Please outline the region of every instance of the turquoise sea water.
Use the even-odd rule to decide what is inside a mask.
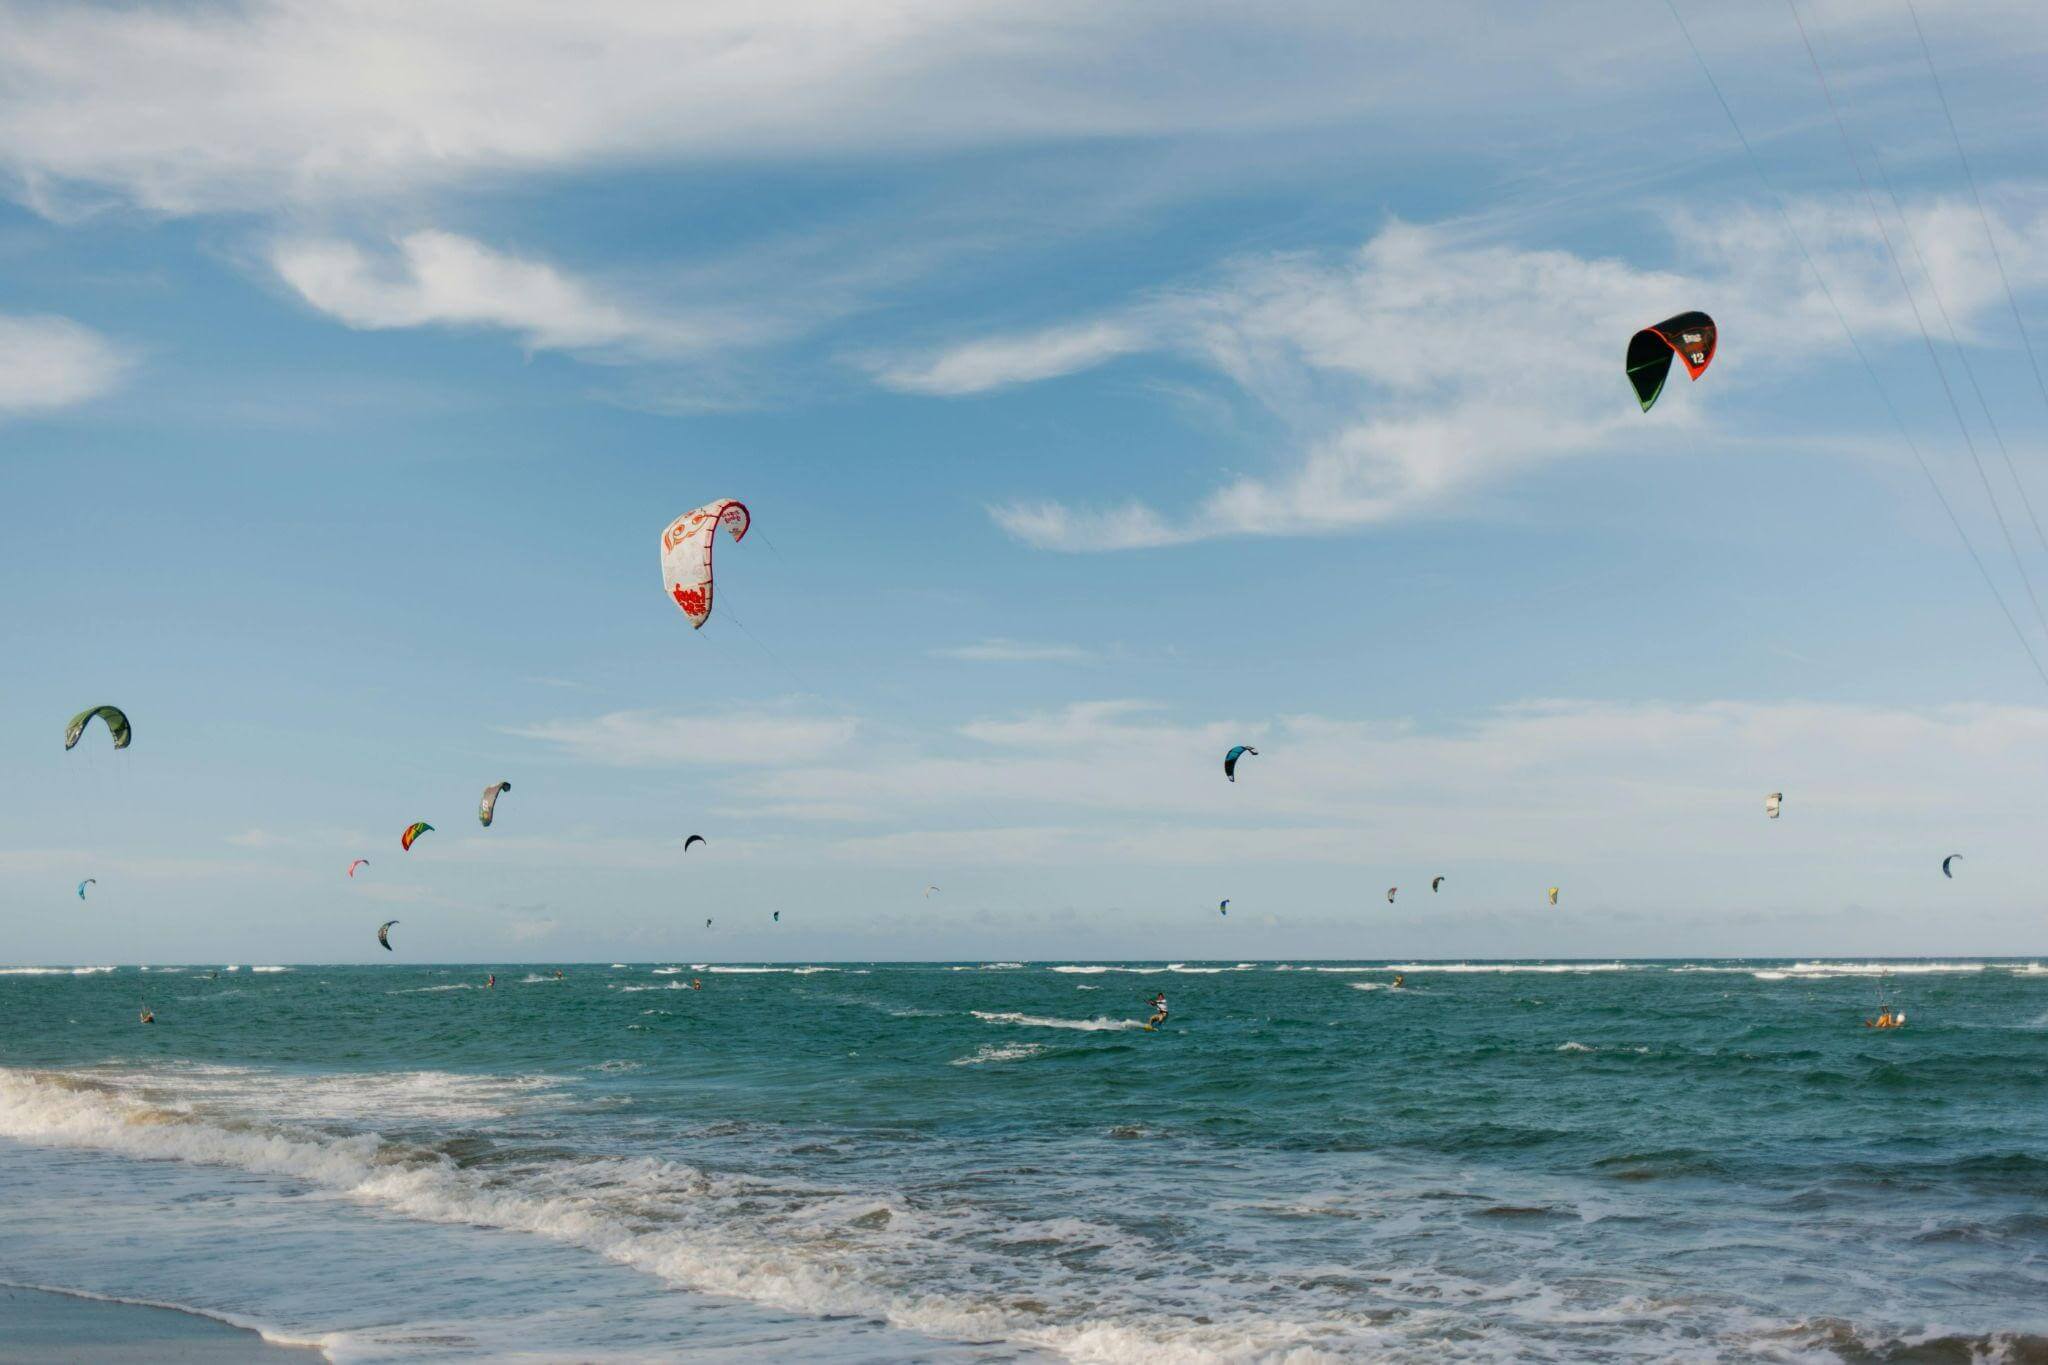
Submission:
[[[323,1346],[338,1360],[672,1358],[879,1360],[2048,1360],[2048,966],[2025,960],[1939,963],[987,964],[751,968],[653,964],[521,968],[415,967],[0,969],[0,1279],[190,1306]],[[1881,994],[1908,1011],[1903,1031],[1863,1029]],[[1135,1031],[1155,989],[1173,1005],[1160,1033]]]

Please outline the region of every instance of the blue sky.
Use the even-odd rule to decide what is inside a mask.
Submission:
[[[1798,232],[1788,233],[1667,13],[1655,6],[1280,5],[1188,15],[1184,6],[768,4],[728,15],[667,5],[471,6],[365,3],[0,7],[0,591],[0,899],[11,961],[365,960],[386,917],[417,959],[1039,958],[2037,952],[2048,946],[2041,827],[2048,693],[1873,390],[1799,252],[1804,244],[2034,650],[2048,660],[2026,579],[2048,590],[2048,553],[2021,495],[2048,514],[2048,415],[2004,291],[2048,354],[2048,186],[2039,175],[2048,20],[2031,4],[1918,6],[1987,214],[1980,218],[1904,4],[1799,4],[1855,148],[1846,152],[1786,7],[1704,6],[1687,21]],[[717,614],[700,634],[662,597],[656,536],[680,512],[722,496],[748,502],[757,534],[719,549]],[[1638,414],[1619,366],[1631,330],[1688,307],[1715,314],[1724,340],[1713,370]],[[1991,482],[1987,497],[1856,178],[1862,170]],[[107,700],[134,718],[134,747],[58,746],[70,713]],[[480,788],[513,781],[491,831],[473,821]],[[1234,787],[1218,771],[1231,742],[1261,747]],[[396,837],[415,818],[439,827],[407,855]]]

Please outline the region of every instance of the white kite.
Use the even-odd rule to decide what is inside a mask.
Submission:
[[[745,536],[750,526],[750,515],[745,505],[735,500],[725,499],[704,505],[679,517],[662,532],[662,565],[665,591],[698,629],[711,615],[713,590],[712,547],[717,529],[723,523],[736,544]]]

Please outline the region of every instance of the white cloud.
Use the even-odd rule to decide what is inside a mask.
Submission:
[[[1072,645],[1023,642],[995,636],[969,645],[931,650],[934,657],[981,662],[1078,662],[1092,657],[1089,651]]]
[[[509,920],[505,928],[512,943],[524,945],[539,942],[555,935],[560,926],[556,918],[546,915],[516,917]]]
[[[669,715],[648,711],[626,711],[585,719],[562,720],[509,729],[507,733],[555,745],[579,760],[608,766],[643,767],[695,764],[728,765],[774,765],[817,760],[850,744],[859,727],[852,718],[789,716],[763,712]]]
[[[516,334],[529,349],[652,357],[680,354],[708,345],[711,336],[700,324],[652,314],[622,303],[548,264],[502,253],[471,239],[442,231],[422,230],[397,240],[397,260],[380,262],[353,243],[328,239],[281,241],[272,247],[269,263],[308,304],[354,328],[370,330],[429,326],[502,329]]]
[[[1674,68],[1673,33],[1656,25],[1616,25],[1606,10],[1487,4],[1482,0],[1334,5],[1312,0],[1245,8],[1054,0],[1021,7],[988,0],[760,0],[744,6],[613,0],[567,7],[526,0],[479,6],[456,0],[201,0],[178,6],[47,5],[0,2],[0,157],[30,201],[49,209],[82,191],[104,192],[167,213],[347,202],[489,176],[656,162],[720,164],[747,157],[841,157],[1043,141],[1287,130],[1375,117],[1412,147],[1566,102],[1609,119],[1624,93],[1663,88]],[[2034,4],[1980,0],[1941,15],[1949,40],[1980,43],[1988,32],[2015,56],[2041,44]],[[1696,26],[1709,56],[1783,50],[1783,15],[1728,15]],[[1879,6],[1828,6],[1832,28],[1902,27]]]
[[[269,0],[235,5],[203,2],[174,8],[0,5],[0,163],[12,167],[33,200],[51,204],[69,186],[99,187],[163,212],[245,208],[391,192],[511,170],[586,169],[594,163],[942,149],[1032,139],[1143,135],[1199,129],[1291,127],[1405,99],[1453,108],[1470,97],[1427,78],[1416,57],[1463,56],[1469,87],[1522,88],[1531,71],[1556,80],[1562,66],[1531,61],[1541,43],[1489,55],[1472,51],[1474,25],[1392,4],[1367,13],[1312,3],[1237,15],[1172,6],[1051,0],[1022,9],[985,0],[764,0],[745,6],[676,5],[656,0],[617,0],[568,8],[523,0],[480,7],[453,0]],[[1539,32],[1536,18],[1494,14],[1489,31]],[[1581,71],[1597,60],[1582,43],[1570,51]]]
[[[1684,254],[1708,267],[1695,275],[1640,268],[1622,261],[1469,241],[1453,229],[1392,223],[1344,259],[1287,253],[1239,262],[1210,283],[1140,298],[1103,320],[966,343],[929,357],[877,363],[878,382],[919,392],[970,393],[1041,380],[1143,349],[1209,369],[1267,413],[1284,454],[1276,471],[1239,477],[1177,515],[1134,499],[1106,507],[1074,507],[1055,499],[1019,500],[990,509],[1000,526],[1029,544],[1066,551],[1129,549],[1233,535],[1323,533],[1435,510],[1536,467],[1617,449],[1643,426],[1622,379],[1617,355],[1635,328],[1693,306],[1715,314],[1727,343],[1708,382],[1695,389],[1680,380],[1655,417],[1664,428],[1694,422],[1719,393],[1739,391],[1745,373],[1767,380],[1844,354],[1835,317],[1775,216],[1740,208],[1683,227]],[[1795,205],[1794,216],[1845,315],[1866,345],[1915,335],[1917,325],[1861,203],[1817,202]],[[1893,233],[1913,275],[1915,242],[1960,329],[2003,302],[2003,291],[1974,209],[1941,199],[1912,204]],[[1997,221],[2008,275],[2021,291],[2048,284],[2048,214],[2019,226]]]
[[[866,863],[1206,866],[1249,862],[1360,865],[1400,858],[1632,867],[1648,880],[1738,854],[1778,877],[1803,858],[1818,879],[1955,838],[2000,851],[2008,869],[2035,868],[2031,787],[2048,754],[2048,708],[1964,705],[1915,709],[1800,702],[1622,703],[1550,700],[1507,706],[1447,726],[1302,715],[1188,725],[1138,701],[1110,701],[969,724],[941,748],[900,743],[864,746],[859,763],[797,763],[735,778],[732,785],[755,817],[842,821],[858,829],[831,845],[832,857]],[[1240,741],[1260,748],[1231,785],[1220,774],[1224,749]],[[1765,825],[1763,796],[1786,792],[1784,820]]]
[[[112,390],[128,366],[125,358],[116,347],[94,331],[68,319],[54,316],[0,315],[0,416],[53,410],[81,403]]]
[[[878,382],[898,391],[936,395],[974,394],[1008,384],[1046,379],[1093,367],[1111,359],[1148,348],[1148,338],[1136,327],[1112,321],[1095,321],[1014,337],[994,338],[961,345],[921,360],[876,362],[873,366]]]

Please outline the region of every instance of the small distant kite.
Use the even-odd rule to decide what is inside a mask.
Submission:
[[[1233,746],[1227,753],[1224,762],[1224,771],[1228,780],[1235,783],[1235,770],[1239,759],[1246,754],[1257,756],[1259,751],[1255,748],[1243,745]]]
[[[1395,903],[1398,887],[1394,886],[1388,888],[1386,895],[1387,902],[1391,904]]]
[[[1630,340],[1626,357],[1626,371],[1643,411],[1647,413],[1657,401],[1666,380],[1674,353],[1684,364],[1691,379],[1697,382],[1714,358],[1717,342],[1717,326],[1706,313],[1694,311],[1683,313],[1637,332]]]
[[[401,846],[403,850],[409,851],[416,839],[423,833],[432,831],[435,827],[425,822],[415,822],[406,828],[401,837]]]
[[[488,828],[493,822],[495,809],[499,796],[512,790],[511,784],[505,780],[487,786],[483,791],[479,808],[478,817],[481,825]]]
[[[708,929],[712,927],[713,921],[711,918],[707,918],[705,922],[705,927]]]
[[[744,504],[728,498],[702,506],[678,517],[661,535],[663,580],[666,593],[698,629],[711,615],[713,591],[712,550],[716,532],[723,524],[736,544],[742,540],[750,527],[750,515]]]
[[[780,915],[779,909],[776,911],[772,912],[772,922],[779,923]]]
[[[377,940],[387,951],[395,951],[388,940],[388,933],[391,928],[401,922],[396,919],[382,923],[377,931]]]
[[[118,750],[128,747],[132,739],[132,728],[124,712],[111,704],[87,708],[72,718],[66,727],[65,748],[68,752],[78,743],[88,723],[95,717],[100,718],[113,739],[113,747]]]
[[[1768,818],[1775,820],[1779,818],[1784,794],[1780,792],[1768,795],[1765,800],[1765,812]]]
[[[924,898],[928,899],[934,893],[942,889],[935,885],[928,885],[924,890]]]
[[[346,874],[349,878],[353,878],[357,869],[361,866],[368,865],[370,860],[363,858],[359,858],[352,861],[347,869]]]
[[[696,834],[692,834],[686,838],[683,846],[686,853],[693,845],[706,842],[703,836]]]
[[[1230,900],[1226,898],[1221,901],[1219,905],[1219,914],[1226,917],[1228,912],[1227,908]]]
[[[1441,885],[1447,878],[1443,875],[1438,875],[1433,877],[1430,884],[1432,893],[1439,891]]]
[[[1941,866],[1944,877],[1952,879],[1951,863],[1963,859],[1961,854],[1950,854],[1943,859]]]
[[[80,882],[77,887],[77,892],[78,898],[82,901],[86,899],[86,895],[85,888],[89,885],[96,885],[96,878],[87,878]]]
[[[1558,903],[1559,891],[1558,887],[1554,886],[1548,889],[1548,900],[1550,905],[1554,906]]]

